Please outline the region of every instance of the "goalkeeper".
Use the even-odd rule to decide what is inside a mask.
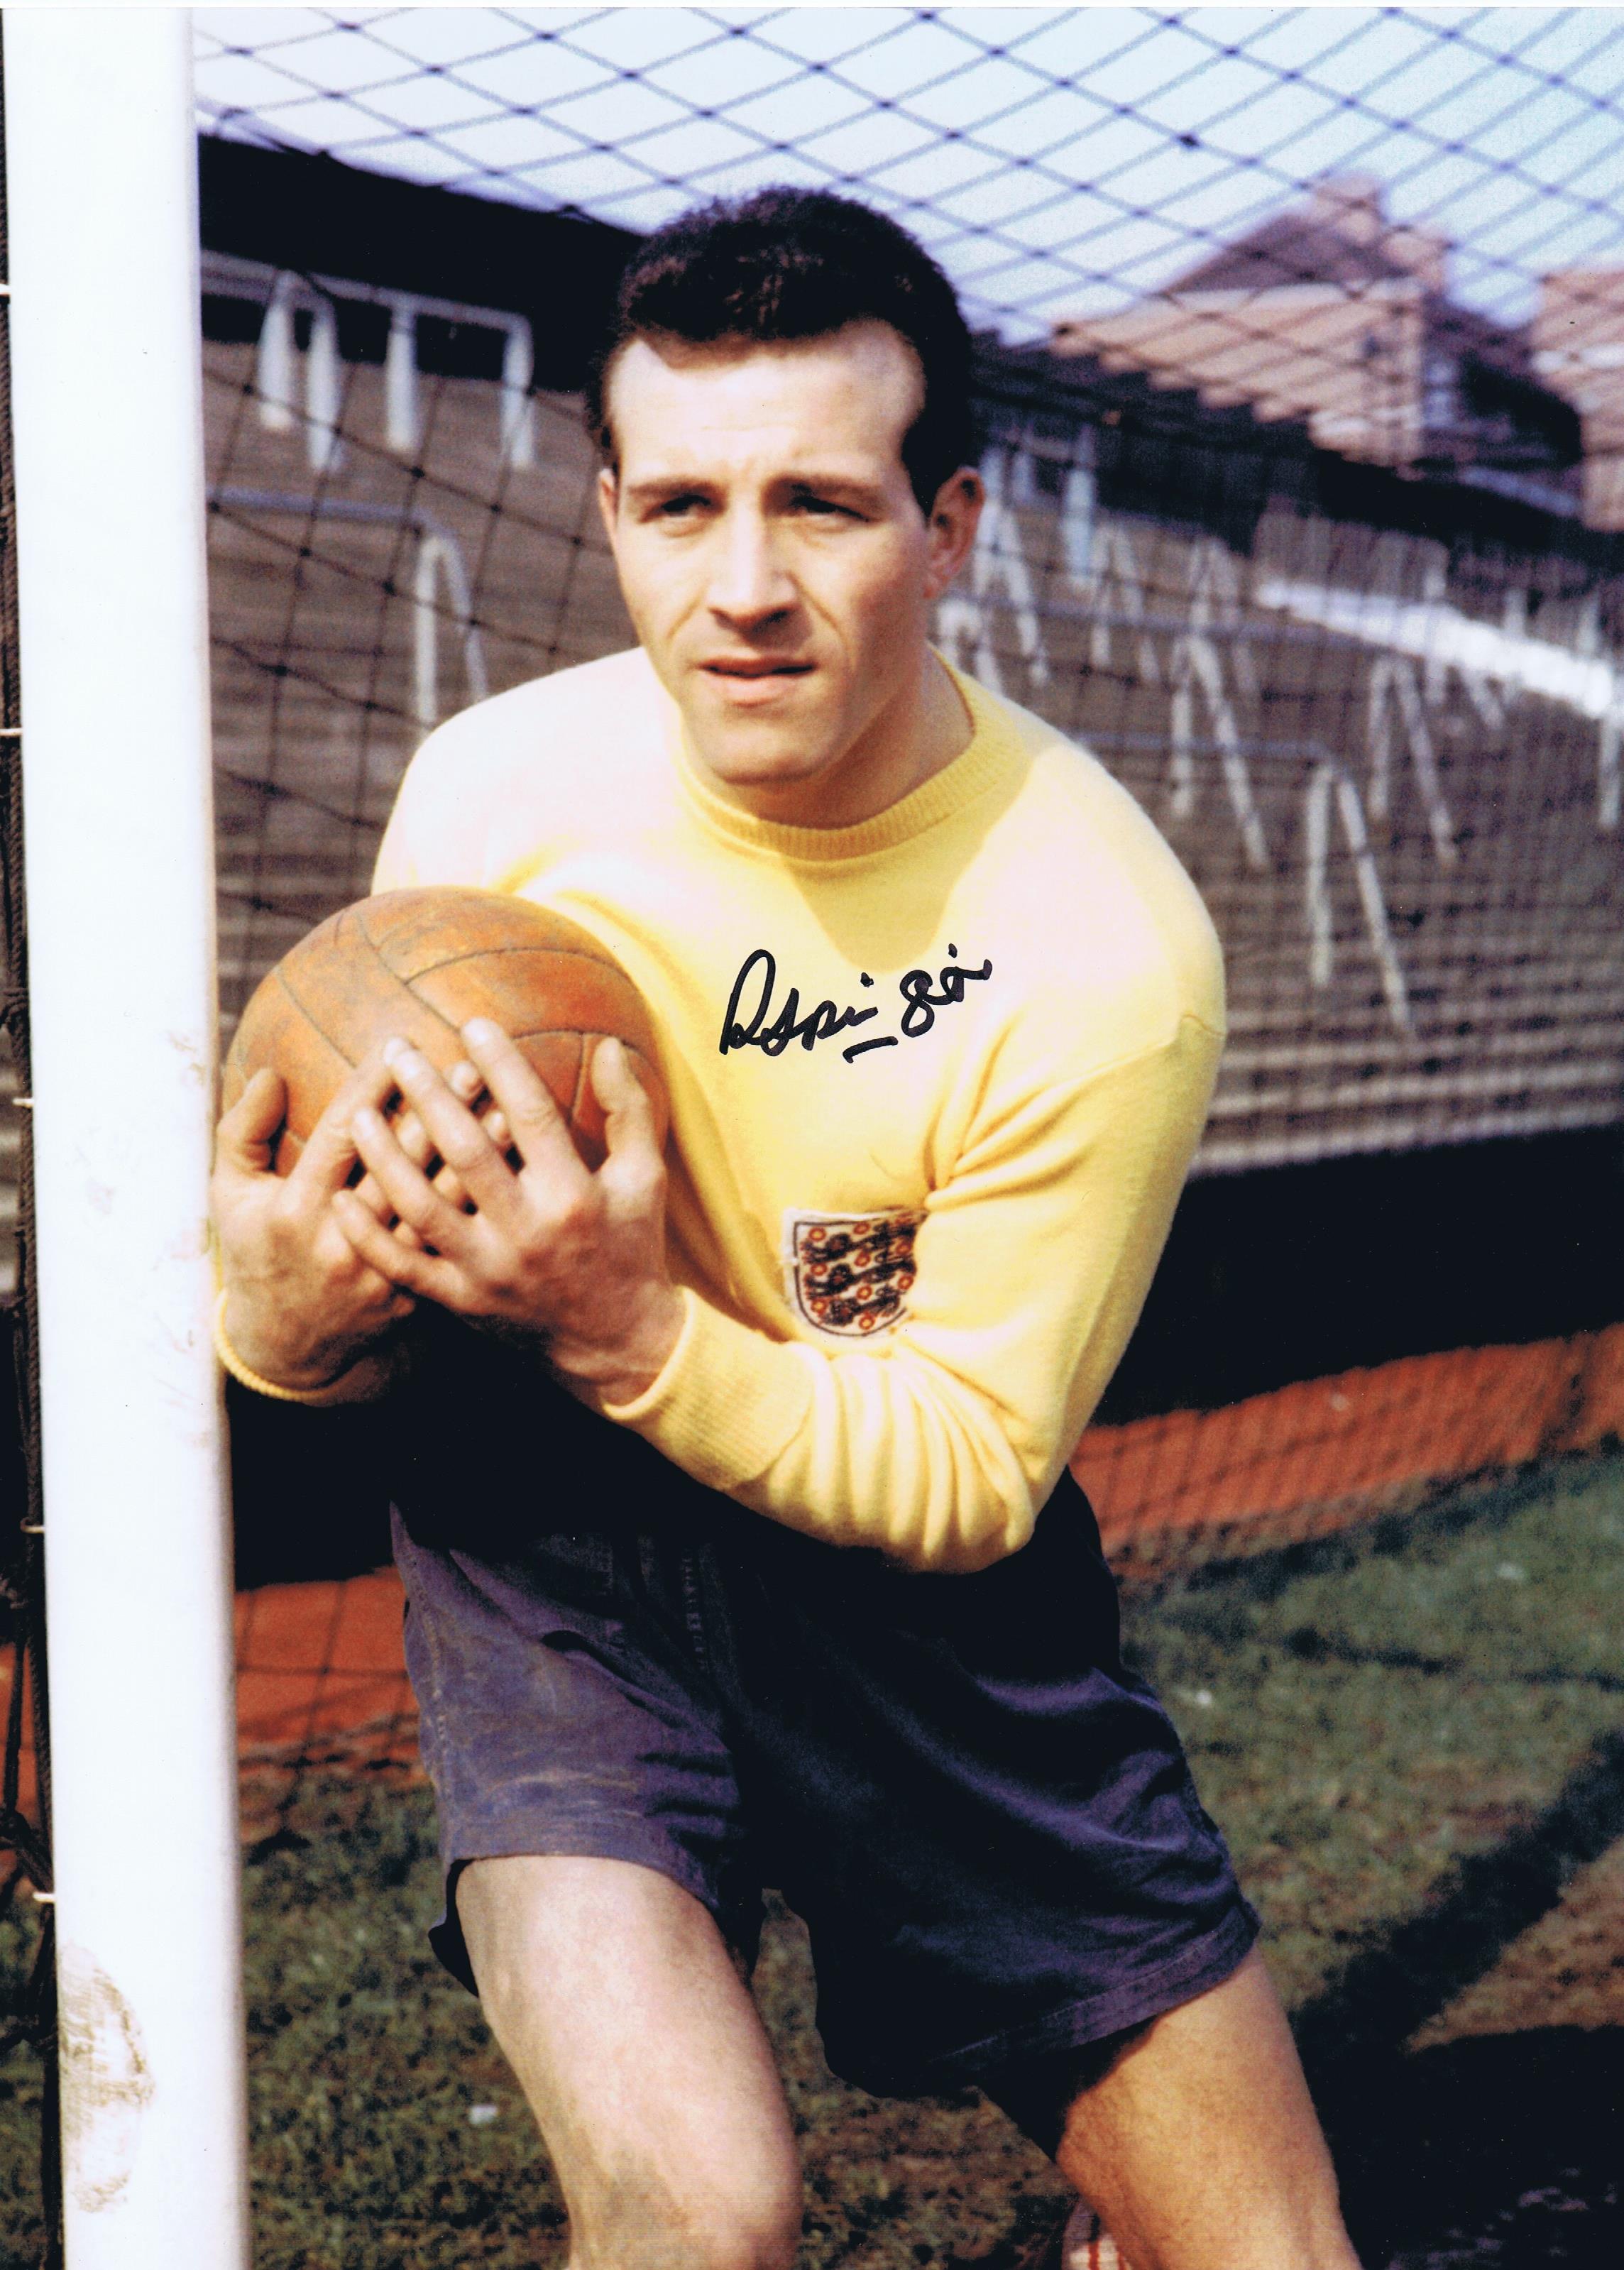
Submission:
[[[775,190],[679,219],[634,255],[590,410],[604,455],[600,504],[639,648],[515,688],[452,720],[417,755],[382,848],[377,888],[459,884],[531,895],[595,932],[642,989],[660,1036],[675,1139],[662,1160],[641,1092],[612,1042],[595,1059],[611,1154],[588,1174],[542,1087],[493,1027],[465,1029],[471,1072],[448,1083],[404,1046],[352,1083],[320,1132],[327,1188],[294,1193],[265,1170],[280,1096],[263,1074],[222,1124],[217,1197],[233,1368],[312,1401],[382,1392],[407,1313],[412,1386],[389,1406],[408,1653],[439,1809],[448,1904],[434,1943],[483,2007],[533,2106],[566,2192],[576,2270],[780,2270],[797,2251],[801,2188],[786,2104],[735,1956],[753,1951],[763,1883],[779,1884],[811,1929],[829,2062],[857,2085],[891,2094],[983,2087],[1055,2156],[1137,2270],[1350,2270],[1329,2162],[1245,1903],[1164,1712],[1121,1658],[1114,1587],[1067,1459],[1134,1326],[1203,1121],[1222,1040],[1220,960],[1200,901],[1150,822],[1094,760],[933,653],[929,614],[971,551],[982,500],[969,420],[970,340],[946,279],[903,231],[842,198]],[[381,1114],[397,1088],[450,1172],[437,1187]],[[483,1081],[508,1123],[492,1137],[463,1100]]]

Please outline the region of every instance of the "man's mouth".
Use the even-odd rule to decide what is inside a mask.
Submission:
[[[771,706],[797,683],[812,674],[814,665],[809,661],[778,656],[723,656],[708,658],[700,664],[701,672],[716,684],[720,700],[738,711]]]

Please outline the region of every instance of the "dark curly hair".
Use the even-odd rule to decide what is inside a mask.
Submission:
[[[951,283],[923,248],[900,226],[856,201],[823,191],[771,187],[738,200],[717,200],[686,212],[645,241],[623,271],[612,330],[590,371],[584,409],[589,428],[612,465],[617,454],[607,413],[608,383],[619,353],[636,338],[669,338],[700,346],[735,338],[764,344],[824,338],[856,320],[879,319],[900,334],[916,355],[923,378],[923,404],[902,441],[901,459],[920,506],[928,517],[942,484],[978,454],[970,397],[972,341]]]

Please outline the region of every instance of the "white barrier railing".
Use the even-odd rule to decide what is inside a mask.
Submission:
[[[1370,845],[1365,815],[1356,784],[1345,766],[1326,753],[1312,766],[1304,804],[1305,901],[1309,936],[1309,977],[1316,989],[1329,986],[1334,971],[1334,915],[1329,877],[1331,808],[1334,804],[1352,862],[1367,931],[1392,1021],[1399,1031],[1413,1035],[1414,1027],[1405,976],[1393,944],[1382,885]]]
[[[1257,872],[1265,872],[1270,863],[1266,836],[1257,803],[1238,724],[1223,679],[1222,665],[1212,637],[1193,630],[1175,641],[1172,663],[1169,769],[1172,814],[1182,822],[1194,818],[1198,795],[1194,714],[1197,692],[1203,697],[1230,803],[1250,865]]]
[[[481,701],[488,695],[489,686],[479,631],[473,619],[471,594],[463,556],[456,538],[449,530],[419,523],[413,588],[413,720],[426,735],[441,718],[437,668],[439,609],[436,594],[442,577],[449,595],[451,616],[462,631],[464,673],[471,701]]]
[[[1401,723],[1435,855],[1441,866],[1454,866],[1457,858],[1454,826],[1441,785],[1435,751],[1413,665],[1405,657],[1383,655],[1372,662],[1368,689],[1367,736],[1369,758],[1369,813],[1384,821],[1390,816],[1395,708]]]
[[[1427,701],[1435,707],[1442,699],[1449,673],[1455,672],[1486,725],[1496,731],[1504,723],[1503,700],[1526,693],[1565,708],[1598,726],[1597,826],[1606,833],[1620,826],[1620,744],[1624,733],[1624,665],[1603,649],[1594,596],[1577,612],[1570,643],[1532,636],[1512,623],[1498,625],[1469,616],[1445,602],[1435,574],[1428,597],[1410,599],[1272,575],[1258,578],[1252,595],[1255,605],[1424,667]]]
[[[256,385],[261,424],[266,430],[288,431],[297,419],[293,375],[296,350],[295,318],[302,311],[311,319],[310,342],[306,357],[306,425],[309,463],[315,471],[330,471],[336,463],[342,383],[337,309],[343,301],[383,307],[390,317],[384,366],[386,446],[412,455],[419,444],[418,324],[423,315],[501,335],[501,368],[498,389],[498,445],[503,462],[525,469],[535,464],[533,400],[534,339],[529,319],[515,313],[323,275],[296,273],[229,255],[206,251],[202,257],[203,288],[210,293],[248,300],[264,308],[257,352]]]
[[[1212,755],[1245,764],[1251,756],[1303,768],[1301,835],[1304,845],[1304,908],[1307,922],[1309,980],[1316,991],[1328,988],[1335,971],[1335,925],[1331,862],[1332,812],[1339,819],[1368,938],[1392,1024],[1405,1037],[1413,1036],[1414,1024],[1408,987],[1394,941],[1384,893],[1356,783],[1346,765],[1318,741],[1239,741],[1230,744],[1192,736],[1187,745],[1188,756]],[[1101,751],[1157,753],[1166,746],[1162,738],[1148,732],[1102,732],[1090,737],[1089,746]]]

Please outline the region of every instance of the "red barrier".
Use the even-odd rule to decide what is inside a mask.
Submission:
[[[1420,1499],[1440,1484],[1624,1437],[1624,1324],[1573,1339],[1425,1355],[1289,1386],[1207,1413],[1181,1412],[1087,1431],[1071,1464],[1097,1509],[1108,1554],[1129,1573],[1299,1542]],[[246,1780],[261,1792],[248,1809],[263,1821],[264,1796],[296,1766],[416,1774],[415,1710],[402,1658],[402,1590],[392,1569],[345,1579],[266,1586],[240,1595],[236,1604],[239,1741]],[[33,1750],[26,1746],[20,1792],[25,1811],[34,1806]],[[0,1666],[0,1702],[11,1674]]]

